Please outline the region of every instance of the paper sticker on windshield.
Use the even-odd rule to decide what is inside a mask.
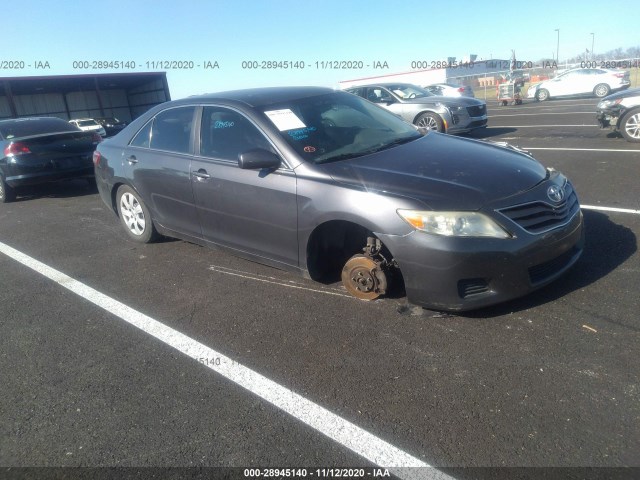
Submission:
[[[312,146],[306,146],[303,148],[304,152],[308,153],[312,153],[316,151],[316,148]]]
[[[296,114],[289,109],[283,109],[279,110],[265,111],[265,113],[274,124],[280,131],[284,131],[294,129],[305,128],[306,126],[299,118]]]

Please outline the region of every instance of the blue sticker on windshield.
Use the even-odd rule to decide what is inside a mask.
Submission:
[[[223,121],[217,120],[219,121],[215,121],[214,126],[215,129],[228,128],[230,128],[234,126],[234,122],[232,121]]]
[[[317,130],[316,127],[306,127],[298,129],[290,130],[286,133],[290,136],[295,140],[302,140],[309,137],[309,133],[313,132]]]

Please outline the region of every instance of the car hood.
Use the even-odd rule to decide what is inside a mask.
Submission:
[[[621,98],[640,96],[640,88],[632,88],[634,89],[629,89],[625,90],[609,95],[601,100],[601,101],[610,100],[615,100]]]
[[[318,165],[336,181],[368,190],[413,198],[424,203],[427,208],[442,210],[477,210],[486,204],[530,189],[545,179],[547,174],[546,169],[537,161],[525,154],[506,148],[479,141],[459,138],[429,131],[424,137],[412,142],[369,155],[348,160]]]
[[[450,106],[457,106],[466,107],[483,105],[485,102],[472,97],[459,97],[437,96],[432,97],[408,99],[404,99],[402,102],[406,104],[415,104],[434,105],[438,103]]]

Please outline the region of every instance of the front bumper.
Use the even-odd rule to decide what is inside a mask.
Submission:
[[[596,112],[596,119],[601,129],[602,128],[611,128],[615,129],[618,127],[618,123],[620,119],[624,113],[624,109],[617,105],[611,108],[599,109]]]
[[[391,251],[402,272],[408,301],[414,304],[438,310],[462,311],[480,308],[523,296],[557,279],[577,261],[583,250],[584,240],[583,214],[579,210],[568,224],[540,235],[523,234],[508,240],[476,238],[457,238],[432,235],[417,231],[405,236],[378,235],[381,240]]]
[[[471,116],[465,110],[451,113],[452,120],[446,133],[466,133],[478,128],[482,128],[487,126],[488,120],[486,113],[478,116]]]

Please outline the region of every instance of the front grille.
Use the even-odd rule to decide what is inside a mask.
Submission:
[[[479,277],[474,279],[465,279],[458,281],[458,293],[461,298],[466,298],[472,296],[481,294],[489,291],[489,286],[487,280]]]
[[[565,269],[580,252],[579,247],[573,247],[573,248],[551,260],[529,268],[528,270],[531,284],[535,285],[545,281],[551,278]]]
[[[564,188],[566,200],[555,206],[545,202],[539,201],[515,206],[499,210],[499,212],[506,216],[530,233],[542,233],[563,225],[569,222],[578,211],[580,207],[577,196],[570,183],[567,181]]]
[[[486,114],[486,105],[480,105],[478,106],[473,106],[467,107],[467,111],[470,117],[477,117],[482,116]]]

